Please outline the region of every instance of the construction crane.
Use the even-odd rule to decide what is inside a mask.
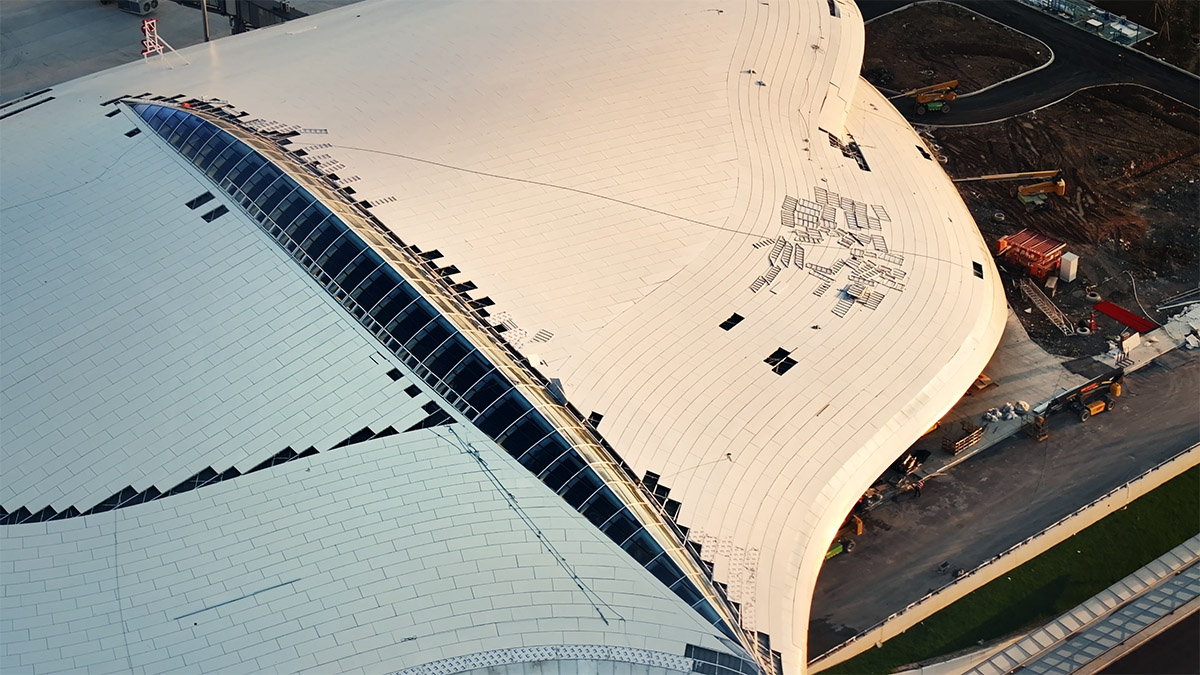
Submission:
[[[950,109],[949,103],[957,99],[957,95],[955,91],[959,80],[949,81],[923,87],[905,92],[900,96],[916,98],[916,115],[924,115],[928,111],[939,111],[943,113],[948,113]]]
[[[1027,180],[1038,179],[1045,179],[1040,182],[1019,186],[1016,191],[1016,198],[1032,210],[1038,210],[1045,207],[1047,202],[1047,195],[1052,193],[1061,196],[1065,196],[1066,184],[1062,176],[1061,170],[1048,170],[1000,174],[996,174],[974,177],[956,179],[952,182]]]

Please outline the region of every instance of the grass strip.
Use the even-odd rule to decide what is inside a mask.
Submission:
[[[900,635],[822,673],[869,675],[890,673],[901,666],[956,652],[1039,625],[1069,610],[1200,532],[1200,467],[1193,467],[1130,504],[1001,577],[974,591]]]

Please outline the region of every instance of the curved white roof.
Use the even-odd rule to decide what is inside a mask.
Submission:
[[[493,664],[563,661],[561,673],[615,661],[673,674],[692,671],[691,646],[731,654],[717,632],[631,558],[473,428],[459,426],[413,432],[364,443],[353,452],[325,453],[158,501],[84,517],[0,528],[4,557],[3,672],[187,672],[191,673],[352,672],[454,673]]]
[[[156,205],[165,188],[178,203],[201,191],[155,159],[106,139],[81,149],[78,129],[117,124],[94,104],[140,91],[224,99],[255,116],[306,130],[293,140],[345,181],[404,242],[434,250],[496,304],[488,309],[510,342],[561,385],[575,407],[604,415],[597,428],[639,475],[652,471],[681,505],[678,517],[741,609],[743,627],[768,634],[789,672],[802,672],[810,597],[828,542],[864,488],[955,402],[991,357],[1004,325],[1005,301],[988,252],[956,190],[908,125],[885,99],[858,78],[863,42],[862,18],[849,0],[800,0],[630,3],[369,2],[184,51],[192,65],[132,64],[55,88],[56,100],[4,121],[6,210],[11,206],[10,176],[26,173],[19,196],[77,209],[83,186],[54,194],[89,169],[144,186]],[[70,131],[41,153],[85,157],[56,176],[31,158],[50,127]],[[40,394],[20,392],[22,409],[35,416],[45,403]],[[51,378],[69,366],[50,361],[41,367]],[[136,213],[153,208],[132,188]],[[340,396],[313,389],[311,402]],[[736,314],[744,318],[725,331],[719,325]],[[104,497],[125,486],[96,488]]]

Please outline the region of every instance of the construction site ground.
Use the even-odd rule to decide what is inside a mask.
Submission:
[[[1200,3],[1190,0],[1091,0],[1092,3],[1115,14],[1127,17],[1131,21],[1156,30],[1158,34],[1138,44],[1136,48],[1194,74],[1200,75],[1200,51],[1197,47],[1197,36],[1200,25]]]
[[[1049,440],[1039,443],[1023,435],[1012,436],[968,460],[965,471],[953,471],[928,481],[920,495],[910,492],[868,513],[854,551],[831,559],[824,565],[816,588],[810,626],[811,655],[817,655],[895,613],[950,579],[937,571],[940,564],[949,561],[951,569],[971,569],[1092,500],[1200,441],[1200,418],[1196,414],[1196,401],[1200,399],[1200,355],[1195,351],[1173,351],[1169,364],[1157,365],[1169,355],[1126,378],[1126,392],[1113,411],[1102,413],[1085,423],[1068,414],[1051,416]]]
[[[962,7],[945,2],[932,2],[913,5],[867,22],[863,72],[866,79],[882,89],[901,92],[954,79],[959,79],[958,94],[969,93],[1012,77],[1047,62],[1050,57],[1049,50],[1041,43]]]
[[[1032,213],[1016,199],[1013,182],[960,182],[960,191],[993,250],[998,238],[1026,227],[1065,241],[1069,250],[1081,256],[1078,280],[1071,284],[1060,284],[1053,300],[1073,322],[1089,318],[1093,303],[1085,295],[1090,285],[1104,298],[1162,324],[1168,316],[1156,312],[1153,305],[1200,282],[1200,227],[1196,227],[1200,193],[1200,119],[1196,110],[1137,86],[1106,86],[1079,92],[1052,106],[992,124],[926,130],[946,159],[946,170],[955,178],[1021,171],[1061,169],[1068,188],[1065,197],[1049,196],[1048,208]],[[1065,335],[1039,311],[1014,286],[1019,269],[1005,274],[1009,300],[1032,338],[1052,353],[1075,357],[1102,353],[1125,326],[1097,313],[1097,331],[1089,336]]]

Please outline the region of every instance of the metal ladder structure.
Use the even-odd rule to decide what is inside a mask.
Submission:
[[[1061,330],[1064,335],[1072,335],[1076,332],[1066,316],[1028,277],[1020,279],[1019,284],[1022,291],[1032,302],[1040,310],[1049,318],[1051,322]]]

